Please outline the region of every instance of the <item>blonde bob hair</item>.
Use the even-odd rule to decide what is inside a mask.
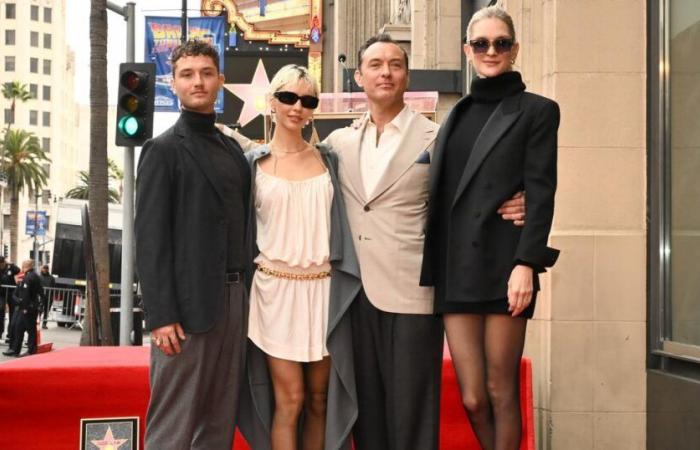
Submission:
[[[281,68],[274,76],[270,83],[267,97],[268,99],[268,104],[272,99],[274,93],[280,91],[286,86],[301,81],[307,83],[311,88],[314,96],[318,97],[319,93],[319,88],[316,80],[306,67],[294,64],[290,64]]]
[[[464,41],[469,42],[472,37],[473,26],[478,22],[485,19],[494,18],[498,19],[505,23],[508,28],[511,38],[515,41],[517,41],[513,19],[506,10],[499,6],[489,6],[481,9],[474,13],[468,24]]]

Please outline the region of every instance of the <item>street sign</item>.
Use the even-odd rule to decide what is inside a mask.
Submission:
[[[25,234],[31,236],[45,236],[47,232],[48,226],[48,217],[46,211],[27,211],[26,216],[26,221]]]

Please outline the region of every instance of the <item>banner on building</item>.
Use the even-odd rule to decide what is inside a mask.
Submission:
[[[181,43],[181,19],[174,17],[164,17],[146,16],[145,21],[145,62],[152,62],[156,64],[156,78],[155,111],[162,112],[179,112],[178,99],[171,90],[172,70],[170,62],[171,52]],[[224,42],[225,24],[224,17],[200,17],[188,19],[188,38],[208,41],[218,50],[220,57],[220,72],[224,73]],[[219,90],[214,110],[218,113],[223,112],[223,90]]]
[[[26,211],[26,219],[25,234],[31,236],[45,236],[47,231],[48,225],[48,217],[46,211]]]

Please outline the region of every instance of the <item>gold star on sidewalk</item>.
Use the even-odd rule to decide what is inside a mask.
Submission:
[[[238,121],[241,126],[245,126],[259,115],[265,113],[266,103],[266,96],[270,84],[262,59],[259,59],[253,78],[250,84],[225,84],[224,87],[241,99],[244,103]]]
[[[110,426],[108,429],[104,437],[100,440],[92,440],[91,443],[97,446],[101,450],[116,450],[122,445],[128,441],[128,439],[114,439],[112,431]]]

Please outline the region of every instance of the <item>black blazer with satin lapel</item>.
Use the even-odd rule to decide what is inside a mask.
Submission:
[[[448,137],[455,122],[455,113],[459,104],[471,101],[471,97],[465,97],[453,108],[438,135],[431,171],[429,204],[421,285],[434,285],[433,269],[437,258],[445,258],[447,270],[446,301],[481,301],[507,298],[507,281],[516,262],[525,262],[541,271],[555,264],[559,251],[546,246],[552,223],[557,175],[557,132],[560,118],[558,105],[551,100],[531,93],[521,92],[504,99],[489,118],[476,141],[459,183],[449,216],[449,244],[446,254],[440,254],[435,247],[436,220],[443,215],[434,210],[444,152]],[[526,218],[524,227],[517,227],[510,221],[503,220],[496,211],[502,203],[524,188],[526,192]],[[535,276],[535,290],[540,286]]]
[[[137,268],[141,284],[148,330],[176,322],[180,322],[185,331],[195,333],[207,331],[212,328],[222,308],[225,293],[226,251],[226,218],[223,200],[216,184],[217,172],[201,147],[197,148],[191,137],[191,131],[181,118],[169,129],[159,136],[146,142],[141,152],[138,167],[135,226]],[[232,145],[240,150],[239,145],[231,139]]]

